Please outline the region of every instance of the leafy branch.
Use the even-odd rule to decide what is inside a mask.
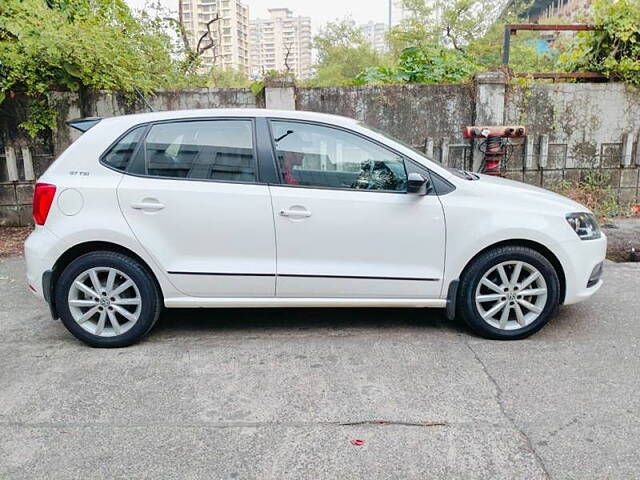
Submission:
[[[579,33],[569,54],[565,55],[560,59],[565,63],[565,69],[569,71],[589,71],[602,73],[614,80],[621,80],[636,86],[640,88],[640,0],[621,0],[611,1],[599,0],[594,3],[594,25],[600,28],[596,31]]]

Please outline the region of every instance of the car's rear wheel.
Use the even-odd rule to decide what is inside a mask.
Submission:
[[[83,255],[69,264],[61,274],[56,284],[55,298],[60,318],[68,330],[79,339],[92,346],[101,347],[123,347],[135,343],[151,329],[157,320],[161,309],[161,298],[155,282],[150,273],[134,259],[120,253],[100,251]]]
[[[459,307],[464,319],[473,330],[483,337],[495,339],[519,339],[529,336],[543,327],[550,319],[559,303],[560,285],[557,272],[547,258],[533,249],[519,246],[506,246],[487,251],[476,258],[463,274],[460,286]]]

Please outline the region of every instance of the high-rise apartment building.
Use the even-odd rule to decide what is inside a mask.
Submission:
[[[195,50],[201,37],[207,33],[207,23],[211,31],[215,47],[205,51],[202,56],[203,63],[202,70],[208,70],[214,66],[226,69],[234,69],[245,73],[249,73],[249,9],[241,0],[179,0],[180,6],[181,21],[185,28],[191,47]],[[207,37],[202,44],[207,44],[211,42]]]
[[[388,28],[387,24],[379,22],[379,23],[371,21],[366,24],[360,25],[360,29],[366,41],[370,44],[372,48],[378,52],[383,53],[388,50],[386,35]]]
[[[261,78],[265,72],[271,70],[293,73],[299,79],[304,79],[310,76],[311,70],[311,48],[312,38],[310,17],[294,16],[292,11],[286,8],[268,9],[270,15],[270,19],[255,19],[250,22],[250,73],[252,78]]]
[[[389,21],[389,25],[392,26],[398,25],[400,23],[404,20],[407,14],[404,4],[402,0],[389,0],[389,14],[390,16]]]

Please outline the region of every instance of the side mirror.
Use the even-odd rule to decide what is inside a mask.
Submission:
[[[423,195],[427,195],[428,185],[428,180],[420,173],[413,172],[408,174],[407,192],[412,194]]]

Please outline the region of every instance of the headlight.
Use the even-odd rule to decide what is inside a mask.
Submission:
[[[601,237],[601,232],[596,220],[592,214],[580,212],[581,213],[571,213],[566,215],[567,222],[582,240],[587,240],[596,239]]]

